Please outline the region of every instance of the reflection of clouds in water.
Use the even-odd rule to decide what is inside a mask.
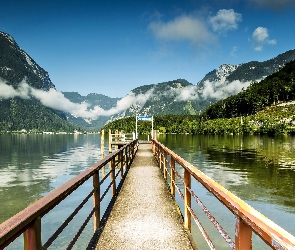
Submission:
[[[52,156],[45,156],[44,160],[40,166],[34,166],[29,163],[23,165],[21,170],[15,166],[9,166],[5,169],[1,171],[0,187],[27,186],[37,183],[43,180],[49,180],[52,182],[56,181],[57,177],[62,176],[69,176],[66,180],[70,179],[71,173],[74,171],[75,175],[87,168],[91,166],[96,162],[100,160],[100,149],[97,145],[86,142],[84,146],[82,147],[71,148],[70,150],[62,153],[55,154]]]
[[[203,169],[202,172],[209,177],[222,186],[226,188],[227,187],[235,185],[235,186],[246,185],[248,184],[247,172],[240,173],[236,173],[230,168],[224,167],[226,166],[214,165],[210,165],[210,168]]]

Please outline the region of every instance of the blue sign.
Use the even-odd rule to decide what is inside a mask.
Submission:
[[[152,121],[152,116],[137,116],[137,121]]]

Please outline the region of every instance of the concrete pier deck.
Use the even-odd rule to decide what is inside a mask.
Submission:
[[[194,249],[187,233],[184,228],[181,216],[177,210],[175,202],[170,194],[164,179],[152,153],[150,144],[140,144],[137,153],[119,194],[103,231],[100,236],[96,249],[126,249],[130,250],[135,249],[171,249],[180,249],[184,250],[189,249]]]

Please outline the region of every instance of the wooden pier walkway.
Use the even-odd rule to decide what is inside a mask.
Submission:
[[[184,249],[194,249],[188,233],[184,227],[182,219],[177,206],[169,191],[166,183],[156,162],[152,152],[150,144],[140,144],[138,151],[133,162],[119,194],[103,231],[100,236],[96,249],[166,249]]]

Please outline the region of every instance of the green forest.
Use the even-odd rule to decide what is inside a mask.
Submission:
[[[45,131],[56,132],[72,132],[78,127],[68,122],[63,112],[48,108],[43,105],[39,101],[31,99],[27,100],[20,98],[11,98],[13,99],[0,100],[0,117],[5,117],[5,119],[0,119],[0,133],[8,131],[18,131],[25,130],[26,132],[37,133]]]
[[[279,71],[267,77],[262,82],[253,82],[248,88],[233,96],[231,96],[210,106],[201,115],[170,115],[154,116],[154,129],[162,133],[219,134],[295,134],[295,104],[291,101],[295,100],[295,61],[288,63]],[[136,117],[129,117],[110,122],[103,127],[104,131],[113,130],[119,130],[129,134],[135,130]],[[144,122],[142,121],[138,123],[138,133],[143,134],[148,134],[151,130],[151,122]]]

